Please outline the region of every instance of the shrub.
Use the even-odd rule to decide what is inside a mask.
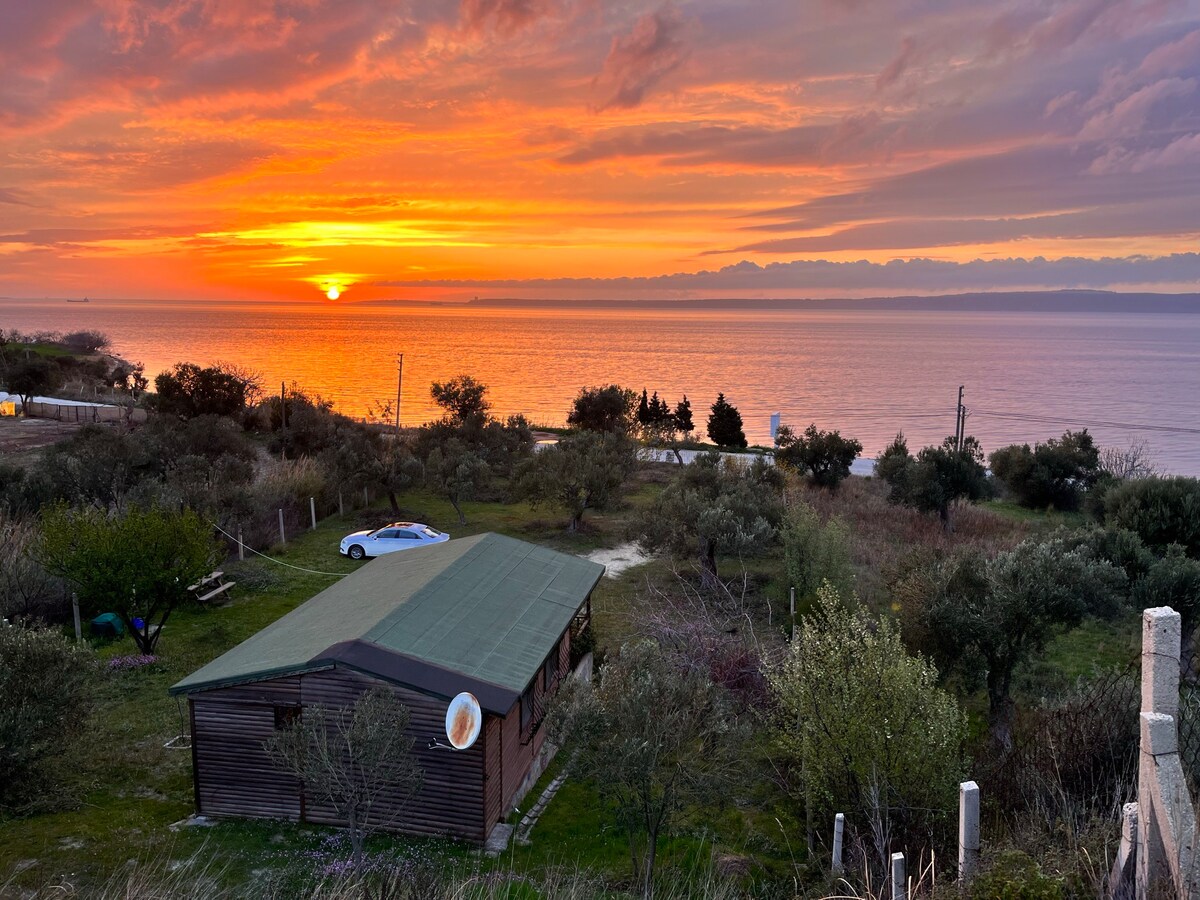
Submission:
[[[34,557],[32,552],[37,543],[38,531],[35,523],[11,518],[0,511],[0,616],[12,619],[39,619],[47,621],[60,620],[66,611],[66,593],[59,581],[47,573]]]
[[[991,470],[1021,505],[1032,508],[1078,509],[1085,493],[1095,484],[1100,473],[1100,454],[1090,434],[1086,429],[1078,432],[1067,431],[1059,439],[1051,439],[1030,449],[1029,445],[1012,445],[996,450],[989,458]]]
[[[1045,875],[1035,860],[1021,851],[1010,851],[1000,855],[991,865],[972,882],[967,896],[972,900],[1061,900],[1065,897],[1063,880]]]
[[[879,835],[917,838],[941,829],[954,806],[957,788],[964,770],[961,752],[967,722],[953,697],[937,686],[938,672],[928,660],[907,654],[898,631],[888,620],[874,622],[866,614],[849,610],[834,589],[823,586],[815,612],[805,618],[783,661],[768,674],[779,708],[775,729],[779,747],[800,777],[800,789],[811,817],[831,821],[834,813],[845,812],[850,823],[862,827],[871,822],[877,836],[875,850],[886,861],[889,841]]]
[[[0,625],[0,806],[29,797],[44,783],[46,763],[64,748],[82,729],[91,707],[94,661],[91,652],[52,630]]]
[[[87,353],[94,353],[107,349],[110,345],[110,339],[104,333],[93,330],[83,330],[65,334],[60,340],[61,345],[73,351]]]
[[[813,598],[823,582],[829,582],[839,593],[853,590],[854,574],[849,555],[849,531],[841,520],[833,518],[824,523],[815,509],[802,501],[790,506],[782,533],[787,571],[790,584],[801,598]]]
[[[1189,556],[1200,557],[1200,479],[1186,477],[1150,477],[1126,482],[1110,490],[1105,498],[1104,513],[1105,523],[1113,527],[1129,529],[1137,533],[1146,545],[1161,552],[1172,544],[1180,544]]]

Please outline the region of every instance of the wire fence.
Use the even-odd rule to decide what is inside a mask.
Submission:
[[[1094,817],[1118,819],[1122,804],[1136,800],[1137,791],[1141,696],[1140,655],[1122,667],[1081,681],[1069,692],[1018,711],[1014,724],[1011,749],[1004,753],[985,741],[976,752],[973,771],[985,797],[985,811],[994,822],[1012,824],[1018,816],[1036,815],[1045,821],[1080,824]],[[1200,784],[1200,683],[1195,676],[1200,660],[1193,657],[1182,671],[1178,728],[1181,759],[1194,797]]]

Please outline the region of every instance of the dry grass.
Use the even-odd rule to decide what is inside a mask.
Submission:
[[[856,573],[856,591],[863,602],[872,608],[881,609],[888,601],[886,582],[888,573],[896,570],[914,553],[944,553],[967,548],[977,548],[990,554],[1013,547],[1034,529],[1028,521],[1020,521],[982,507],[965,505],[956,509],[954,516],[955,531],[947,534],[936,517],[887,502],[887,485],[875,479],[851,477],[833,491],[814,487],[804,482],[793,482],[787,489],[787,502],[803,501],[817,509],[823,519],[838,517],[849,527],[851,534],[851,557]]]

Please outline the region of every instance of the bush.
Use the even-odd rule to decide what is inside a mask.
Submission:
[[[835,813],[844,811],[850,824],[865,828],[869,822],[898,839],[925,839],[949,820],[964,769],[961,751],[967,720],[952,696],[937,686],[938,672],[928,660],[907,654],[898,631],[887,619],[876,623],[863,613],[850,611],[831,587],[821,588],[817,610],[805,619],[783,662],[768,674],[779,708],[776,730],[779,747],[801,777],[800,789],[811,818],[831,822]],[[889,849],[886,839],[874,849],[884,861]]]
[[[1095,484],[1100,474],[1100,454],[1090,434],[1085,429],[1078,432],[1067,431],[1059,439],[1051,439],[1030,449],[1029,445],[1011,445],[997,450],[988,458],[992,472],[1022,506],[1038,509],[1050,507],[1060,510],[1078,509],[1086,492]]]
[[[83,330],[66,334],[60,340],[61,345],[75,352],[88,353],[94,353],[107,349],[110,345],[110,339],[104,333],[93,330]]]
[[[1172,544],[1180,544],[1190,557],[1200,557],[1200,479],[1186,477],[1152,477],[1125,482],[1110,490],[1105,498],[1104,511],[1105,523],[1111,527],[1128,529],[1138,534],[1146,545],[1160,552]]]
[[[82,729],[91,707],[94,661],[91,652],[52,630],[0,625],[0,805],[7,805],[31,797],[45,782],[45,764],[65,747]]]
[[[854,574],[849,555],[849,531],[840,519],[832,519],[823,523],[815,509],[802,501],[790,507],[782,534],[789,583],[800,598],[813,598],[823,582],[829,582],[837,592],[850,592],[853,588]]]
[[[967,896],[972,900],[1061,900],[1065,897],[1063,880],[1045,875],[1035,860],[1021,851],[1010,851],[1000,855],[988,868],[972,882]]]
[[[0,510],[0,616],[12,619],[35,619],[47,621],[61,621],[67,611],[66,594],[60,582],[45,571],[32,554],[37,542],[38,530],[33,521],[23,521],[9,518]]]

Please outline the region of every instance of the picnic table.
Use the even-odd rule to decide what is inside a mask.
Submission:
[[[188,590],[196,594],[197,601],[201,603],[210,602],[233,587],[237,582],[225,580],[223,571],[218,570],[210,573],[193,584],[188,586]]]

